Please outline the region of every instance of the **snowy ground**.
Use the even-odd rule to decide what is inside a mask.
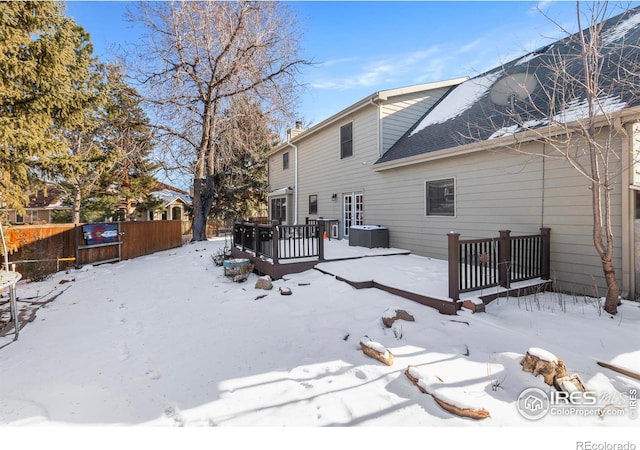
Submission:
[[[11,334],[0,338],[0,424],[4,441],[49,443],[51,439],[99,448],[126,440],[145,439],[145,448],[182,446],[212,448],[214,440],[234,439],[234,445],[274,439],[280,447],[298,446],[302,437],[306,448],[322,448],[335,441],[358,439],[358,445],[424,445],[429,437],[467,444],[490,438],[489,448],[511,448],[515,438],[520,448],[577,448],[576,441],[634,443],[639,446],[637,409],[629,406],[640,382],[595,364],[599,360],[640,372],[640,304],[624,301],[616,317],[605,314],[595,299],[548,294],[499,300],[488,305],[486,313],[444,316],[431,309],[375,289],[358,290],[314,269],[276,281],[271,291],[255,290],[256,274],[243,283],[232,283],[210,259],[224,244],[223,239],[194,244],[125,262],[59,273],[45,282],[18,285],[19,306],[24,309],[61,294],[36,310],[35,320],[24,327],[15,343]],[[549,389],[542,379],[523,372],[520,363],[525,351],[539,347],[563,359],[569,373],[577,373],[597,396],[596,405],[554,411],[539,420],[529,420],[518,413],[518,397],[527,388]],[[491,417],[481,420],[457,417],[439,407],[432,396],[420,392],[404,373],[411,364],[428,378],[443,380],[438,392],[455,403],[488,410]],[[391,351],[395,362],[389,367],[365,355],[359,345],[365,337]],[[373,277],[389,271],[384,259],[404,257],[379,256],[358,260]],[[383,326],[380,319],[394,309],[404,309],[415,317],[415,322],[397,321],[391,329]],[[458,433],[449,427],[474,428],[471,433]],[[290,287],[292,295],[280,295],[279,287]],[[416,256],[406,256],[407,263],[415,266]],[[181,425],[190,428],[179,433],[170,432]]]

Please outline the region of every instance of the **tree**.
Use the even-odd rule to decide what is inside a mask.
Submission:
[[[137,14],[132,14],[132,19],[143,23],[149,31],[145,44],[135,56],[139,82],[144,83],[148,104],[154,106],[154,124],[161,132],[167,154],[166,167],[187,169],[193,178],[193,241],[206,240],[206,221],[214,201],[216,177],[222,171],[226,161],[233,161],[239,146],[221,146],[220,133],[231,120],[223,113],[230,110],[232,100],[239,96],[252,99],[272,122],[289,115],[297,87],[295,77],[299,67],[307,62],[297,57],[298,47],[295,18],[284,4],[273,2],[232,2],[163,2],[143,4]]]
[[[269,128],[267,119],[260,110],[259,105],[244,97],[235,97],[232,102],[230,110],[224,112],[223,117],[228,118],[223,123],[219,135],[218,146],[228,155],[233,155],[231,159],[223,161],[221,169],[215,175],[215,191],[210,217],[227,219],[246,218],[257,214],[266,203],[267,181],[267,153],[277,139]]]
[[[579,32],[572,34],[561,28],[568,35],[562,41],[533,53],[528,64],[504,66],[505,76],[501,85],[491,91],[493,106],[482,115],[490,118],[489,123],[477,124],[470,127],[470,132],[478,138],[492,133],[492,138],[512,134],[514,144],[510,147],[521,152],[523,139],[544,142],[543,153],[534,153],[540,157],[561,159],[586,180],[590,190],[593,219],[593,245],[600,259],[607,288],[604,309],[611,314],[616,314],[619,301],[619,287],[613,260],[615,239],[613,228],[611,195],[616,181],[622,172],[630,169],[615,143],[627,135],[620,118],[625,107],[638,106],[640,89],[640,51],[637,38],[628,40],[625,34],[635,27],[629,25],[630,12],[604,21],[611,14],[608,2],[591,2],[587,8],[576,2],[576,13]],[[589,22],[583,30],[583,20]]]
[[[79,111],[74,94],[77,85],[78,56],[91,52],[91,46],[85,32],[70,19],[65,17],[61,4],[54,2],[0,2],[0,190],[5,207],[23,210],[36,165],[46,160],[55,152],[64,148],[56,122],[66,120]]]
[[[70,64],[75,76],[75,89],[69,94],[73,105],[68,114],[55,121],[64,147],[49,158],[40,162],[43,172],[64,191],[72,206],[72,223],[80,223],[83,201],[89,199],[96,190],[102,175],[115,164],[117,155],[105,147],[103,137],[105,130],[105,108],[108,102],[106,74],[106,68],[93,57],[89,46],[83,46],[76,54],[76,60]]]
[[[108,85],[106,106],[104,110],[104,128],[103,132],[104,146],[117,156],[117,163],[102,175],[100,197],[112,197],[114,206],[123,201],[122,212],[118,218],[122,220],[130,220],[135,205],[145,205],[149,208],[157,207],[159,203],[150,198],[150,193],[157,183],[153,173],[159,169],[159,165],[150,159],[155,145],[155,137],[149,124],[149,120],[141,105],[142,100],[135,89],[126,83],[124,74],[119,66],[109,66],[107,74]]]

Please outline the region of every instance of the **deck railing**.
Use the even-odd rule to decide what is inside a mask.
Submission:
[[[277,221],[273,221],[270,225],[248,222],[235,222],[233,236],[235,246],[243,251],[251,251],[258,257],[263,256],[271,259],[275,265],[281,260],[288,260],[309,258],[324,259],[324,243],[323,239],[324,227],[323,223],[299,225],[282,225]]]
[[[510,289],[511,283],[536,278],[548,280],[550,276],[550,228],[541,228],[539,235],[519,236],[511,236],[509,230],[501,231],[499,238],[460,240],[460,233],[448,233],[449,296],[452,300],[459,300],[460,293],[498,286]]]

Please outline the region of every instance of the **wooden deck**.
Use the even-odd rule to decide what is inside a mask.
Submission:
[[[491,239],[460,241],[458,235],[449,235],[449,252],[454,258],[449,261],[436,260],[412,255],[408,250],[349,246],[344,240],[336,241],[323,238],[324,228],[322,224],[288,225],[239,222],[234,224],[234,244],[231,250],[231,257],[248,259],[258,274],[278,279],[290,274],[316,269],[358,289],[376,288],[436,309],[442,314],[455,315],[465,305],[471,305],[474,312],[483,311],[485,305],[499,297],[524,295],[548,290],[552,284],[544,275],[549,272],[546,260],[549,234],[523,237],[527,239],[536,239],[545,243],[532,246],[536,252],[526,251],[522,255],[533,256],[532,260],[518,256],[519,268],[532,266],[533,270],[527,270],[524,277],[515,276],[513,270],[503,270],[512,259],[510,242],[524,238],[511,238],[508,231],[501,232],[501,239],[498,243]],[[473,253],[483,257],[478,264],[469,264],[468,258],[461,260],[466,245],[486,245],[489,250],[472,248]],[[402,259],[383,258],[372,262],[369,257],[397,256]],[[371,264],[378,266],[376,271],[369,269]],[[359,262],[365,259],[369,259],[363,266]]]

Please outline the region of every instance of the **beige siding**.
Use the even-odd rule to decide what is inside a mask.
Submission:
[[[487,151],[381,172],[379,183],[368,191],[367,208],[369,222],[389,226],[391,246],[410,249],[417,254],[443,259],[447,257],[447,232],[454,231],[460,233],[462,238],[498,236],[500,230],[509,229],[513,235],[538,233],[541,226],[551,227],[551,259],[552,277],[560,289],[592,295],[604,295],[602,269],[592,241],[592,213],[588,181],[563,161],[531,156],[508,150],[498,151]],[[425,180],[455,178],[456,217],[425,216]],[[612,203],[614,235],[620,236],[622,232],[621,215],[621,195],[616,195]],[[614,263],[617,271],[621,270],[621,250],[619,238],[616,242]],[[532,144],[524,150],[539,151],[539,144]],[[618,183],[613,189],[619,193],[622,186]]]
[[[449,88],[441,88],[426,92],[422,92],[420,95],[412,94],[407,94],[394,97],[381,106],[382,140],[382,152],[383,154],[401,137],[447,92]]]
[[[462,239],[498,236],[500,230],[511,230],[513,235],[537,234],[542,226],[551,228],[551,259],[552,277],[559,288],[590,295],[602,295],[604,285],[601,266],[592,241],[592,218],[589,182],[565,162],[508,150],[481,151],[378,172],[373,169],[381,148],[385,150],[413,125],[447,89],[439,89],[427,95],[397,96],[387,101],[379,110],[373,105],[363,107],[296,141],[299,161],[297,195],[298,223],[304,223],[305,218],[337,218],[342,222],[342,196],[346,193],[359,192],[364,194],[364,223],[382,225],[389,228],[391,246],[410,250],[416,254],[443,259],[447,258],[447,232],[460,232]],[[456,211],[454,217],[427,216],[425,209],[425,181],[452,178],[455,182]],[[269,163],[270,190],[294,186],[294,150],[290,147],[290,170],[282,171],[282,151],[271,156]],[[340,127],[350,121],[353,125],[353,157],[340,159]],[[622,196],[615,194],[613,204],[614,234],[619,237],[622,232]],[[621,240],[617,238],[614,263],[617,271],[621,271]],[[309,215],[309,195],[318,195],[318,213]],[[532,143],[522,149],[533,154],[542,151],[542,144]],[[619,193],[623,187],[619,178],[613,190]]]
[[[295,176],[294,172],[295,162],[295,153],[293,147],[289,147],[274,154],[269,157],[268,169],[268,175],[269,191],[273,191],[279,189],[289,187],[293,188],[295,183]],[[289,168],[285,170],[283,168],[283,154],[289,152]]]
[[[372,106],[345,118],[334,126],[316,133],[298,144],[299,152],[299,222],[303,224],[305,217],[341,218],[342,208],[342,194],[349,192],[365,192],[365,218],[367,205],[367,191],[373,182],[371,166],[378,159],[376,128],[376,109]],[[340,159],[340,126],[350,122],[353,124],[353,157]],[[318,214],[310,217],[308,209],[309,195],[318,195]],[[333,194],[336,194],[336,200],[332,200]]]

